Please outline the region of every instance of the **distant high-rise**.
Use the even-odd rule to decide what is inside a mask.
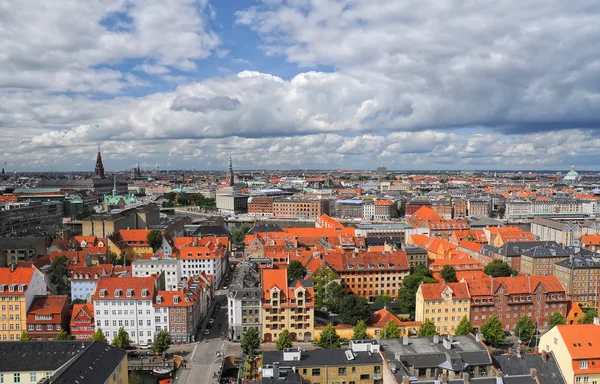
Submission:
[[[387,168],[383,166],[378,166],[376,172],[379,177],[383,177],[387,176]]]
[[[104,167],[103,166],[100,148],[98,147],[97,157],[95,169],[95,173],[93,177],[93,178],[100,179],[105,179]]]
[[[234,176],[231,157],[229,157],[227,170],[226,177],[226,184],[229,186],[233,186],[234,184]]]

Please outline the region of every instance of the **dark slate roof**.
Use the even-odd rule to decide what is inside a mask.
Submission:
[[[200,226],[193,232],[191,236],[196,236],[201,237],[213,235],[214,236],[225,236],[230,237],[231,233],[225,228],[221,226]]]
[[[87,341],[33,341],[25,342],[18,341],[14,342],[0,342],[0,372],[12,372],[17,365],[20,371],[55,371],[82,352],[93,342]]]
[[[556,361],[552,353],[548,353],[546,362],[544,362],[540,354],[522,354],[520,357],[515,355],[502,355],[494,356],[493,359],[494,366],[500,370],[506,375],[512,376],[515,375],[530,375],[530,368],[536,368],[541,383],[565,384],[564,378],[562,376]]]
[[[280,384],[278,383],[285,384],[291,384],[289,383],[297,384],[301,384],[302,382],[301,376],[298,372],[294,372],[290,369],[281,369],[279,373],[279,378],[267,377],[268,378],[262,377],[262,384]]]
[[[354,359],[349,361],[345,353],[348,349],[335,349],[333,350],[320,350],[302,351],[301,360],[291,361],[287,362],[283,360],[283,353],[279,351],[273,351],[263,352],[263,365],[269,365],[275,362],[279,362],[281,366],[288,365],[292,365],[296,367],[329,366],[358,365],[363,365],[382,364],[382,358],[378,353],[358,352],[354,352]]]
[[[248,234],[252,234],[260,232],[284,232],[282,228],[276,224],[268,224],[258,223],[248,231]]]
[[[427,250],[423,248],[415,246],[410,246],[406,245],[403,249],[406,253],[407,255],[416,254],[427,254]]]
[[[397,237],[385,237],[373,236],[369,236],[365,238],[365,242],[366,246],[382,246],[386,244],[393,245],[391,244],[396,244],[400,242],[400,239]]]
[[[124,350],[98,341],[94,341],[83,351],[76,357],[52,376],[49,383],[64,384],[103,384],[108,381],[111,375],[119,366],[127,354]],[[121,368],[126,371],[127,365]]]
[[[477,384],[499,384],[497,383],[506,384],[537,384],[537,382],[534,378],[529,375],[521,375],[523,376],[504,377],[498,382],[496,377],[484,377],[470,378],[470,383]],[[464,384],[464,381],[461,379],[450,379],[447,384]],[[440,384],[440,381],[418,381],[418,384]],[[542,381],[539,383],[545,384],[546,382]]]
[[[497,253],[505,256],[512,257],[520,256],[525,251],[535,247],[542,246],[559,248],[560,247],[558,243],[554,241],[533,241],[529,242],[508,242],[498,248]]]

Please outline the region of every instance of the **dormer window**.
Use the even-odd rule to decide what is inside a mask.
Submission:
[[[7,286],[7,284],[0,284],[0,292],[4,292],[6,290]]]
[[[142,292],[142,297],[147,297],[148,295],[148,289],[143,289]]]
[[[105,297],[107,293],[107,289],[101,289],[100,292],[100,297]]]
[[[96,272],[94,275],[95,280],[96,279],[100,278],[99,277],[99,276]]]
[[[180,300],[180,299],[179,295],[175,295],[173,298],[173,300],[174,304],[178,304]]]
[[[127,289],[127,297],[132,297],[133,293],[133,289]]]
[[[588,361],[586,360],[580,360],[579,363],[579,368],[582,369],[588,369]]]
[[[121,295],[122,290],[120,289],[115,289],[114,296],[116,297],[120,297]]]
[[[85,276],[86,279],[89,279],[90,277],[90,275],[86,273]]]
[[[27,285],[25,284],[20,284],[18,288],[19,292],[24,292],[24,289],[25,291]]]
[[[9,287],[9,291],[11,292],[15,292],[14,291],[17,285],[15,284],[11,284]]]
[[[162,303],[162,296],[160,295],[159,294],[156,298],[156,302],[159,304]]]

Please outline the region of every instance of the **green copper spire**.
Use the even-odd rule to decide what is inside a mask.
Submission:
[[[228,162],[227,171],[228,174],[232,174],[233,173],[232,160],[230,155]]]

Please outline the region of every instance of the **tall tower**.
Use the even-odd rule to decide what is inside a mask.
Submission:
[[[234,184],[234,176],[231,157],[229,157],[227,170],[226,177],[226,184],[229,186],[233,186]]]
[[[100,151],[100,147],[98,147],[97,157],[95,169],[95,173],[93,178],[105,179],[104,169],[102,161],[102,159]]]

